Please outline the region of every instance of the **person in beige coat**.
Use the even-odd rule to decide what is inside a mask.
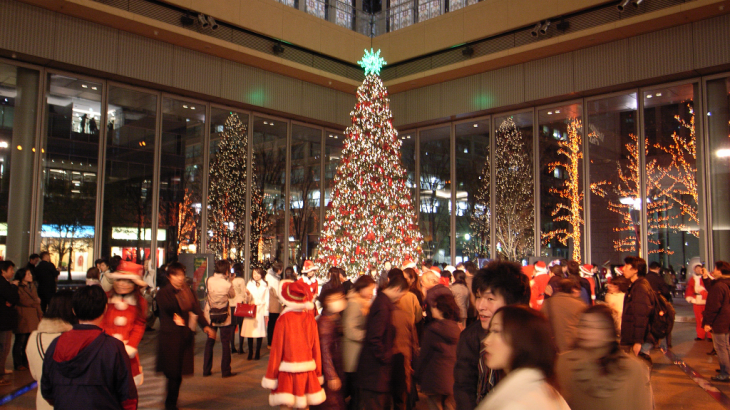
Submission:
[[[351,396],[349,409],[358,409],[359,389],[356,380],[356,373],[361,350],[366,331],[366,320],[373,297],[376,284],[372,277],[365,275],[357,279],[347,296],[348,303],[343,315],[343,339],[342,343],[343,359],[343,369],[345,373],[346,388],[344,394],[345,398]]]
[[[654,406],[649,367],[635,356],[624,353],[619,347],[617,330],[611,309],[606,304],[589,307],[581,317],[576,345],[576,349],[563,353],[558,357],[556,371],[560,391],[572,410],[652,410]]]
[[[15,335],[15,339],[12,352],[14,365],[14,370],[26,370],[28,367],[28,361],[25,353],[25,349],[31,333],[36,330],[42,317],[41,304],[30,270],[20,269],[16,273],[15,278],[19,284],[18,289],[19,301],[15,308],[17,312],[18,320],[17,325],[14,331]]]
[[[558,283],[558,290],[549,298],[545,300],[541,311],[548,319],[551,326],[556,344],[558,348],[558,352],[566,351],[572,348],[578,332],[578,324],[581,316],[587,306],[580,297],[580,284],[575,278],[563,278]]]

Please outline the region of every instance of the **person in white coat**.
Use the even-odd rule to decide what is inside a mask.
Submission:
[[[36,409],[41,410],[53,409],[53,406],[48,403],[41,395],[41,385],[40,387],[45,352],[54,340],[63,333],[72,329],[73,324],[78,323],[73,313],[72,302],[73,292],[69,290],[62,290],[54,294],[50,301],[44,316],[41,320],[36,331],[32,332],[29,338],[29,342],[26,347],[26,353],[28,360],[30,373],[34,380],[38,381],[37,395],[36,400]]]
[[[548,320],[540,313],[524,306],[508,305],[497,310],[491,319],[488,336],[483,341],[487,366],[491,369],[502,370],[506,375],[486,397],[477,405],[477,410],[570,410],[569,406],[557,390],[555,367],[557,348],[551,336],[551,329]]]
[[[248,303],[256,305],[256,318],[244,318],[241,332],[241,336],[248,338],[248,347],[249,349],[248,360],[259,360],[262,340],[266,335],[266,329],[269,313],[269,302],[270,294],[267,284],[264,280],[264,271],[260,268],[253,268],[252,279],[246,287],[250,295]],[[253,357],[253,339],[256,339],[256,346],[255,357]]]

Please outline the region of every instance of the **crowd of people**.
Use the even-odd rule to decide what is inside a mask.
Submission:
[[[56,289],[58,273],[47,252],[30,256],[28,265],[16,271],[13,262],[0,260],[0,355],[4,366],[14,332],[13,362],[16,372],[28,369],[39,384],[36,408],[137,408],[137,388],[145,379],[137,349],[146,331],[159,319],[156,371],[167,377],[165,409],[176,409],[183,377],[194,374],[195,329],[200,327],[206,335],[202,377],[212,376],[214,347],[219,335],[222,348],[220,377],[232,378],[232,353],[248,354],[247,360],[260,360],[264,337],[268,346],[268,363],[260,385],[269,391],[270,406],[297,409],[414,409],[421,395],[429,409],[625,409],[648,410],[653,408],[650,350],[672,346],[674,288],[659,264],[630,256],[623,265],[602,273],[596,266],[565,260],[524,266],[500,260],[486,262],[480,269],[473,261],[442,267],[405,260],[400,268],[352,277],[336,266],[323,273],[312,261],[305,261],[299,273],[275,261],[267,270],[255,266],[247,282],[243,264],[216,260],[213,274],[204,280],[205,294],[201,303],[182,264],[175,262],[165,265],[158,289],[151,293],[146,267],[127,261],[99,260],[87,275],[87,284],[74,292]],[[697,340],[711,339],[720,364],[715,381],[730,382],[730,263],[718,261],[711,272],[700,261],[690,266],[685,295],[697,317]]]

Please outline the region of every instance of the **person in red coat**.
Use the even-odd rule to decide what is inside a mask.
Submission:
[[[102,322],[102,329],[109,335],[114,337],[123,342],[130,359],[132,374],[136,385],[140,386],[143,382],[143,374],[137,350],[145,331],[146,323],[147,303],[139,290],[146,288],[147,284],[143,279],[143,266],[127,261],[122,261],[115,272],[108,274],[109,278],[113,280],[113,289],[107,293],[108,301],[108,306]]]
[[[539,261],[534,264],[534,271],[533,278],[531,282],[531,299],[530,306],[539,311],[542,308],[545,297],[545,293],[550,277],[546,264],[542,261]]]
[[[282,280],[280,284],[279,299],[285,307],[277,320],[272,342],[266,374],[262,380],[262,387],[271,390],[268,403],[273,407],[281,406],[286,408],[303,409],[323,403],[327,397],[321,386],[323,381],[320,344],[317,323],[310,311],[314,309],[313,296],[307,284],[301,281]]]
[[[689,271],[692,275],[687,281],[685,293],[685,298],[693,307],[696,325],[696,341],[704,340],[706,337],[711,340],[711,334],[704,331],[702,324],[704,312],[708,295],[708,291],[704,285],[704,280],[703,278],[705,269],[700,262],[696,260],[691,263]]]

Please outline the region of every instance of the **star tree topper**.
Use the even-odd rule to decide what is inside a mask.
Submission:
[[[379,76],[382,66],[386,65],[385,61],[380,55],[380,50],[374,52],[372,48],[369,52],[366,48],[364,51],[365,53],[363,57],[358,63],[361,67],[365,69],[365,75],[374,74]]]

